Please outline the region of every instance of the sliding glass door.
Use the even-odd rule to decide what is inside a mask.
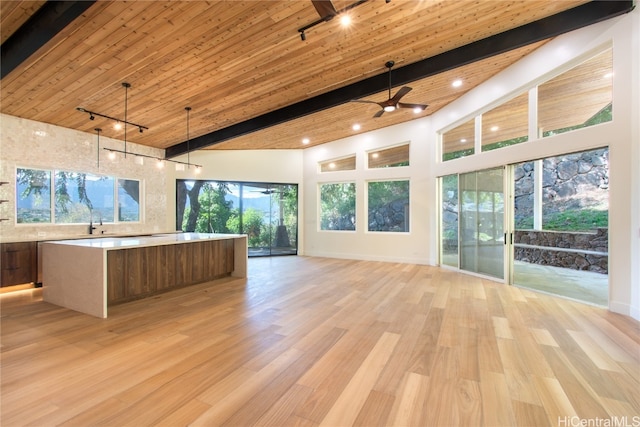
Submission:
[[[203,181],[177,180],[177,201],[176,230],[215,233],[247,234],[249,256],[292,255],[297,254],[297,211],[298,199],[297,184],[250,183],[219,181]]]
[[[504,279],[507,283],[603,306],[608,305],[608,148],[544,158],[498,168],[445,176],[440,179],[440,194],[442,205],[440,227],[440,264],[481,275]]]
[[[443,177],[441,181],[443,208],[441,226],[441,262],[446,265],[457,266],[462,270],[504,279],[504,208],[504,167],[480,171]]]
[[[487,170],[462,174],[459,179],[461,206],[460,222],[461,226],[460,241],[461,248],[460,257],[460,269],[500,278],[504,278],[504,209],[503,168]]]
[[[241,226],[242,232],[248,235],[249,256],[262,256],[292,254],[296,254],[297,226],[297,186],[278,184],[242,184]]]
[[[513,165],[514,177],[513,284],[532,289],[604,306],[608,303],[608,148],[545,158]]]

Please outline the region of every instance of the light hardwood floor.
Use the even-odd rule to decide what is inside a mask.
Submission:
[[[108,426],[254,425],[347,426],[353,425],[462,426],[570,426],[590,420],[640,422],[640,336],[638,321],[593,307],[429,266],[300,257],[250,259],[248,279],[223,279],[110,308],[108,319],[99,319],[41,302],[38,291],[2,296],[1,426],[33,425]]]

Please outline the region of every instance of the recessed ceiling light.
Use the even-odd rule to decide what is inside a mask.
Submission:
[[[466,138],[461,138],[460,141],[460,143],[464,143],[468,141],[467,140]]]
[[[340,22],[343,27],[346,27],[350,25],[351,23],[351,19],[349,15],[342,15],[340,19]]]
[[[375,152],[377,153],[372,153],[372,158],[377,158],[379,157],[379,153]]]
[[[463,82],[461,81],[463,80],[457,79],[452,82],[452,87],[456,88],[461,86]]]
[[[606,73],[604,76],[604,78],[609,78],[613,77],[613,72],[608,72],[610,73]]]
[[[310,142],[309,138],[303,138],[302,141],[303,145],[304,143],[305,145],[310,143]]]
[[[122,124],[120,122],[116,122],[114,125],[114,129],[119,130],[123,129],[122,128]]]
[[[329,164],[329,168],[333,169],[334,168],[336,167],[335,162],[334,164],[333,162]]]
[[[361,129],[361,125],[356,123],[357,124],[353,124],[352,129],[355,131],[357,131]]]
[[[413,110],[414,114],[418,114],[422,112],[423,110],[423,109],[419,107],[415,107]]]
[[[493,126],[489,129],[494,132],[500,129],[499,128],[498,126],[497,126]]]

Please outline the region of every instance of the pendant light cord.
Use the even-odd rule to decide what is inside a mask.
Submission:
[[[124,122],[124,156],[126,159],[127,151],[127,123],[128,101],[128,89],[131,85],[129,83],[123,82],[122,85],[125,89],[125,101]]]
[[[190,167],[190,142],[189,133],[190,115],[191,107],[186,106],[185,109],[187,112],[187,169],[191,168]]]

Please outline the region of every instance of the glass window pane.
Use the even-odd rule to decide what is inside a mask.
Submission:
[[[355,202],[356,194],[355,187],[355,183],[337,183],[333,184],[322,184],[320,187],[320,230],[355,230],[356,219]]]
[[[463,174],[459,176],[461,206],[460,211],[460,269],[485,274],[500,278],[504,277],[504,209],[503,168],[497,168]]]
[[[140,222],[140,182],[136,180],[118,179],[118,221],[123,222]]]
[[[394,167],[409,166],[409,144],[403,144],[403,145],[369,152],[367,157],[368,161],[368,168],[381,168]]]
[[[319,163],[321,173],[322,172],[329,172],[340,171],[355,170],[355,155],[343,158],[324,161]]]
[[[92,219],[95,223],[100,220],[112,222],[114,217],[114,188],[115,182],[114,178],[83,173],[56,171],[54,179],[55,191],[55,223],[89,223]]]
[[[52,223],[51,210],[51,172],[44,170],[18,168],[16,174],[16,213],[17,223]]]
[[[464,123],[449,131],[445,132],[442,136],[442,161],[446,161],[474,154],[475,134],[475,118]]]
[[[528,93],[524,93],[509,101],[487,112],[482,115],[482,151],[488,151],[524,142],[528,140]]]
[[[374,231],[397,232],[409,232],[409,213],[410,209],[409,200],[409,180],[403,180],[401,181],[376,181],[368,183],[368,231]]]
[[[458,220],[459,216],[458,201],[458,174],[441,177],[442,200],[441,235],[441,264],[458,267]]]
[[[538,134],[545,137],[605,122],[612,121],[612,50],[609,49],[566,72],[540,85],[538,89],[538,105],[539,113]]]

